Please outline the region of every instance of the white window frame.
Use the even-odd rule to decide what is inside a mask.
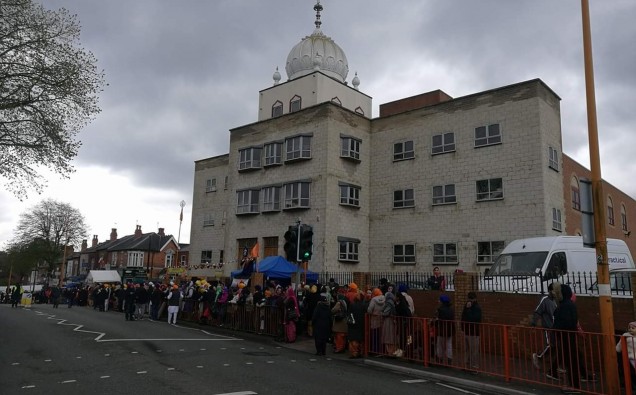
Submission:
[[[457,243],[433,243],[433,264],[458,264],[458,252]]]
[[[404,140],[406,141],[395,142],[393,145],[393,162],[398,161],[414,159],[415,158],[414,149],[414,140]]]
[[[289,107],[289,112],[291,113],[299,111],[302,109],[302,99],[300,96],[296,95],[290,100]]]
[[[290,161],[302,159],[311,159],[311,136],[302,135],[288,138],[285,141],[285,161]]]
[[[239,152],[239,171],[246,170],[257,169],[261,169],[261,165],[262,147],[248,147],[250,148],[240,149]]]
[[[454,132],[445,132],[447,133],[442,133],[432,136],[432,155],[436,155],[445,153],[454,152],[456,151],[455,138]]]
[[[456,191],[455,184],[447,184],[443,185],[433,186],[432,197],[432,204],[435,205],[456,204],[457,202]]]
[[[282,164],[282,150],[283,142],[271,142],[273,143],[268,143],[264,145],[263,152],[264,157],[263,158],[263,166],[269,166],[278,165]]]
[[[352,241],[339,241],[339,261],[352,262],[359,262],[359,248],[360,242]]]
[[[556,208],[552,208],[552,229],[557,231],[562,232],[562,215],[561,210]]]
[[[475,128],[475,134],[474,147],[476,148],[493,145],[502,144],[502,137],[501,128],[499,123],[495,123],[484,126],[480,126]]]
[[[483,201],[502,200],[504,197],[503,182],[503,178],[492,178],[490,179],[476,180],[476,201]],[[501,184],[499,188],[497,188],[497,184]],[[480,190],[480,186],[485,189]]]
[[[187,265],[187,256],[186,254],[182,254],[180,257],[180,266],[183,266]]]
[[[250,190],[245,190],[237,191],[237,214],[253,214],[259,212],[259,200],[260,190]]]
[[[340,191],[340,205],[360,207],[360,194],[361,188],[358,186],[343,183],[339,185]]]
[[[217,190],[216,187],[216,178],[211,178],[213,179],[207,179],[206,182],[206,186],[205,193],[214,192]]]
[[[204,215],[203,226],[205,227],[212,226],[212,228],[215,224],[214,220],[213,215],[212,213],[205,213]]]
[[[393,208],[396,209],[407,208],[411,208],[415,206],[415,200],[414,189],[408,188],[409,189],[395,190],[393,192]],[[396,194],[401,194],[401,198],[396,198]],[[411,195],[409,196],[406,195]]]
[[[345,136],[341,136],[341,152],[340,156],[343,158],[358,160],[360,160],[360,148],[361,140],[351,137]]]
[[[505,241],[482,241],[477,243],[477,265],[491,265],[497,257],[505,247]]]
[[[167,251],[165,255],[164,266],[166,268],[172,267],[172,263],[174,262],[174,258],[175,254],[174,251],[170,250],[168,251]]]
[[[282,186],[270,186],[262,188],[262,212],[281,211],[281,194]]]
[[[406,243],[404,244],[394,244],[392,247],[392,256],[393,264],[400,265],[414,265],[416,262],[416,244]]]
[[[212,262],[213,252],[212,250],[202,250],[201,252],[201,256],[200,263],[204,264],[208,264]]]
[[[549,168],[550,168],[558,172],[559,170],[559,158],[558,151],[552,147],[550,145],[549,150]]]
[[[272,106],[272,112],[271,114],[272,118],[275,118],[283,115],[284,111],[284,106],[282,102],[280,101],[276,101]]]
[[[113,251],[115,252],[111,252],[111,264],[110,262],[111,268],[117,267],[117,251]]]
[[[285,199],[284,200],[284,209],[289,209],[310,208],[311,186],[310,182],[298,182],[288,183],[283,185]]]
[[[142,251],[129,251],[127,255],[127,267],[144,267],[144,252]]]

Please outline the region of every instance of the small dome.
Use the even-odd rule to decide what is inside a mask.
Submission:
[[[273,75],[274,85],[278,85],[281,79],[281,76],[277,66],[276,69]]]
[[[313,8],[317,11],[315,24],[316,28],[312,34],[302,39],[302,41],[294,46],[287,57],[286,70],[289,81],[319,70],[328,75],[344,83],[348,73],[348,63],[344,51],[329,37],[324,34],[321,30],[320,12],[323,8],[319,1]]]

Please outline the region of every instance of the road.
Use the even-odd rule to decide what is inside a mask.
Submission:
[[[439,395],[476,393],[441,382],[434,382],[369,366],[357,361],[317,357],[308,353],[282,347],[270,339],[246,334],[244,338],[231,336],[215,328],[142,320],[133,322],[125,321],[123,314],[115,312],[99,312],[89,308],[42,305],[14,309],[3,303],[0,307],[0,321],[3,327],[0,354],[0,392],[8,394],[110,394],[117,393],[152,394],[304,394],[417,394],[434,392]]]

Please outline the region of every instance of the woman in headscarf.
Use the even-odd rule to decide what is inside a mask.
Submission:
[[[296,338],[296,323],[300,315],[298,304],[294,289],[290,286],[287,290],[286,296],[284,302],[285,309],[284,310],[284,323],[285,341],[289,343],[295,342]]]
[[[397,341],[396,318],[395,319],[396,312],[395,295],[391,292],[387,292],[385,295],[385,304],[382,313],[383,318],[382,329],[382,344],[384,345],[384,349],[387,355],[392,356],[397,356]]]
[[[372,297],[368,305],[367,313],[371,315],[370,320],[370,351],[376,353],[381,353],[381,346],[380,338],[382,327],[382,313],[385,303],[385,297],[379,288],[375,288],[372,293]]]
[[[348,337],[350,358],[361,358],[361,346],[364,342],[365,334],[365,323],[366,305],[364,301],[363,296],[359,291],[353,296],[353,300],[349,307],[348,313],[353,316],[353,322],[348,322]]]
[[[318,302],[314,310],[312,318],[313,334],[315,342],[316,351],[316,355],[320,355],[324,356],[326,353],[326,345],[331,333],[331,315],[330,306],[326,294],[321,294]]]
[[[345,351],[346,343],[346,336],[348,328],[346,317],[347,313],[347,303],[344,294],[338,293],[336,297],[337,301],[331,310],[331,312],[334,318],[333,320],[332,331],[334,338],[334,353],[342,353]]]

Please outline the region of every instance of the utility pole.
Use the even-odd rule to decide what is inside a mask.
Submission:
[[[592,187],[594,214],[595,245],[597,260],[600,318],[603,337],[603,362],[605,389],[605,393],[612,394],[620,394],[617,366],[617,359],[615,350],[613,310],[609,277],[603,188],[602,183],[598,136],[594,81],[591,35],[589,7],[589,0],[581,0],[586,93],[589,147],[590,151],[590,165],[592,177]]]

